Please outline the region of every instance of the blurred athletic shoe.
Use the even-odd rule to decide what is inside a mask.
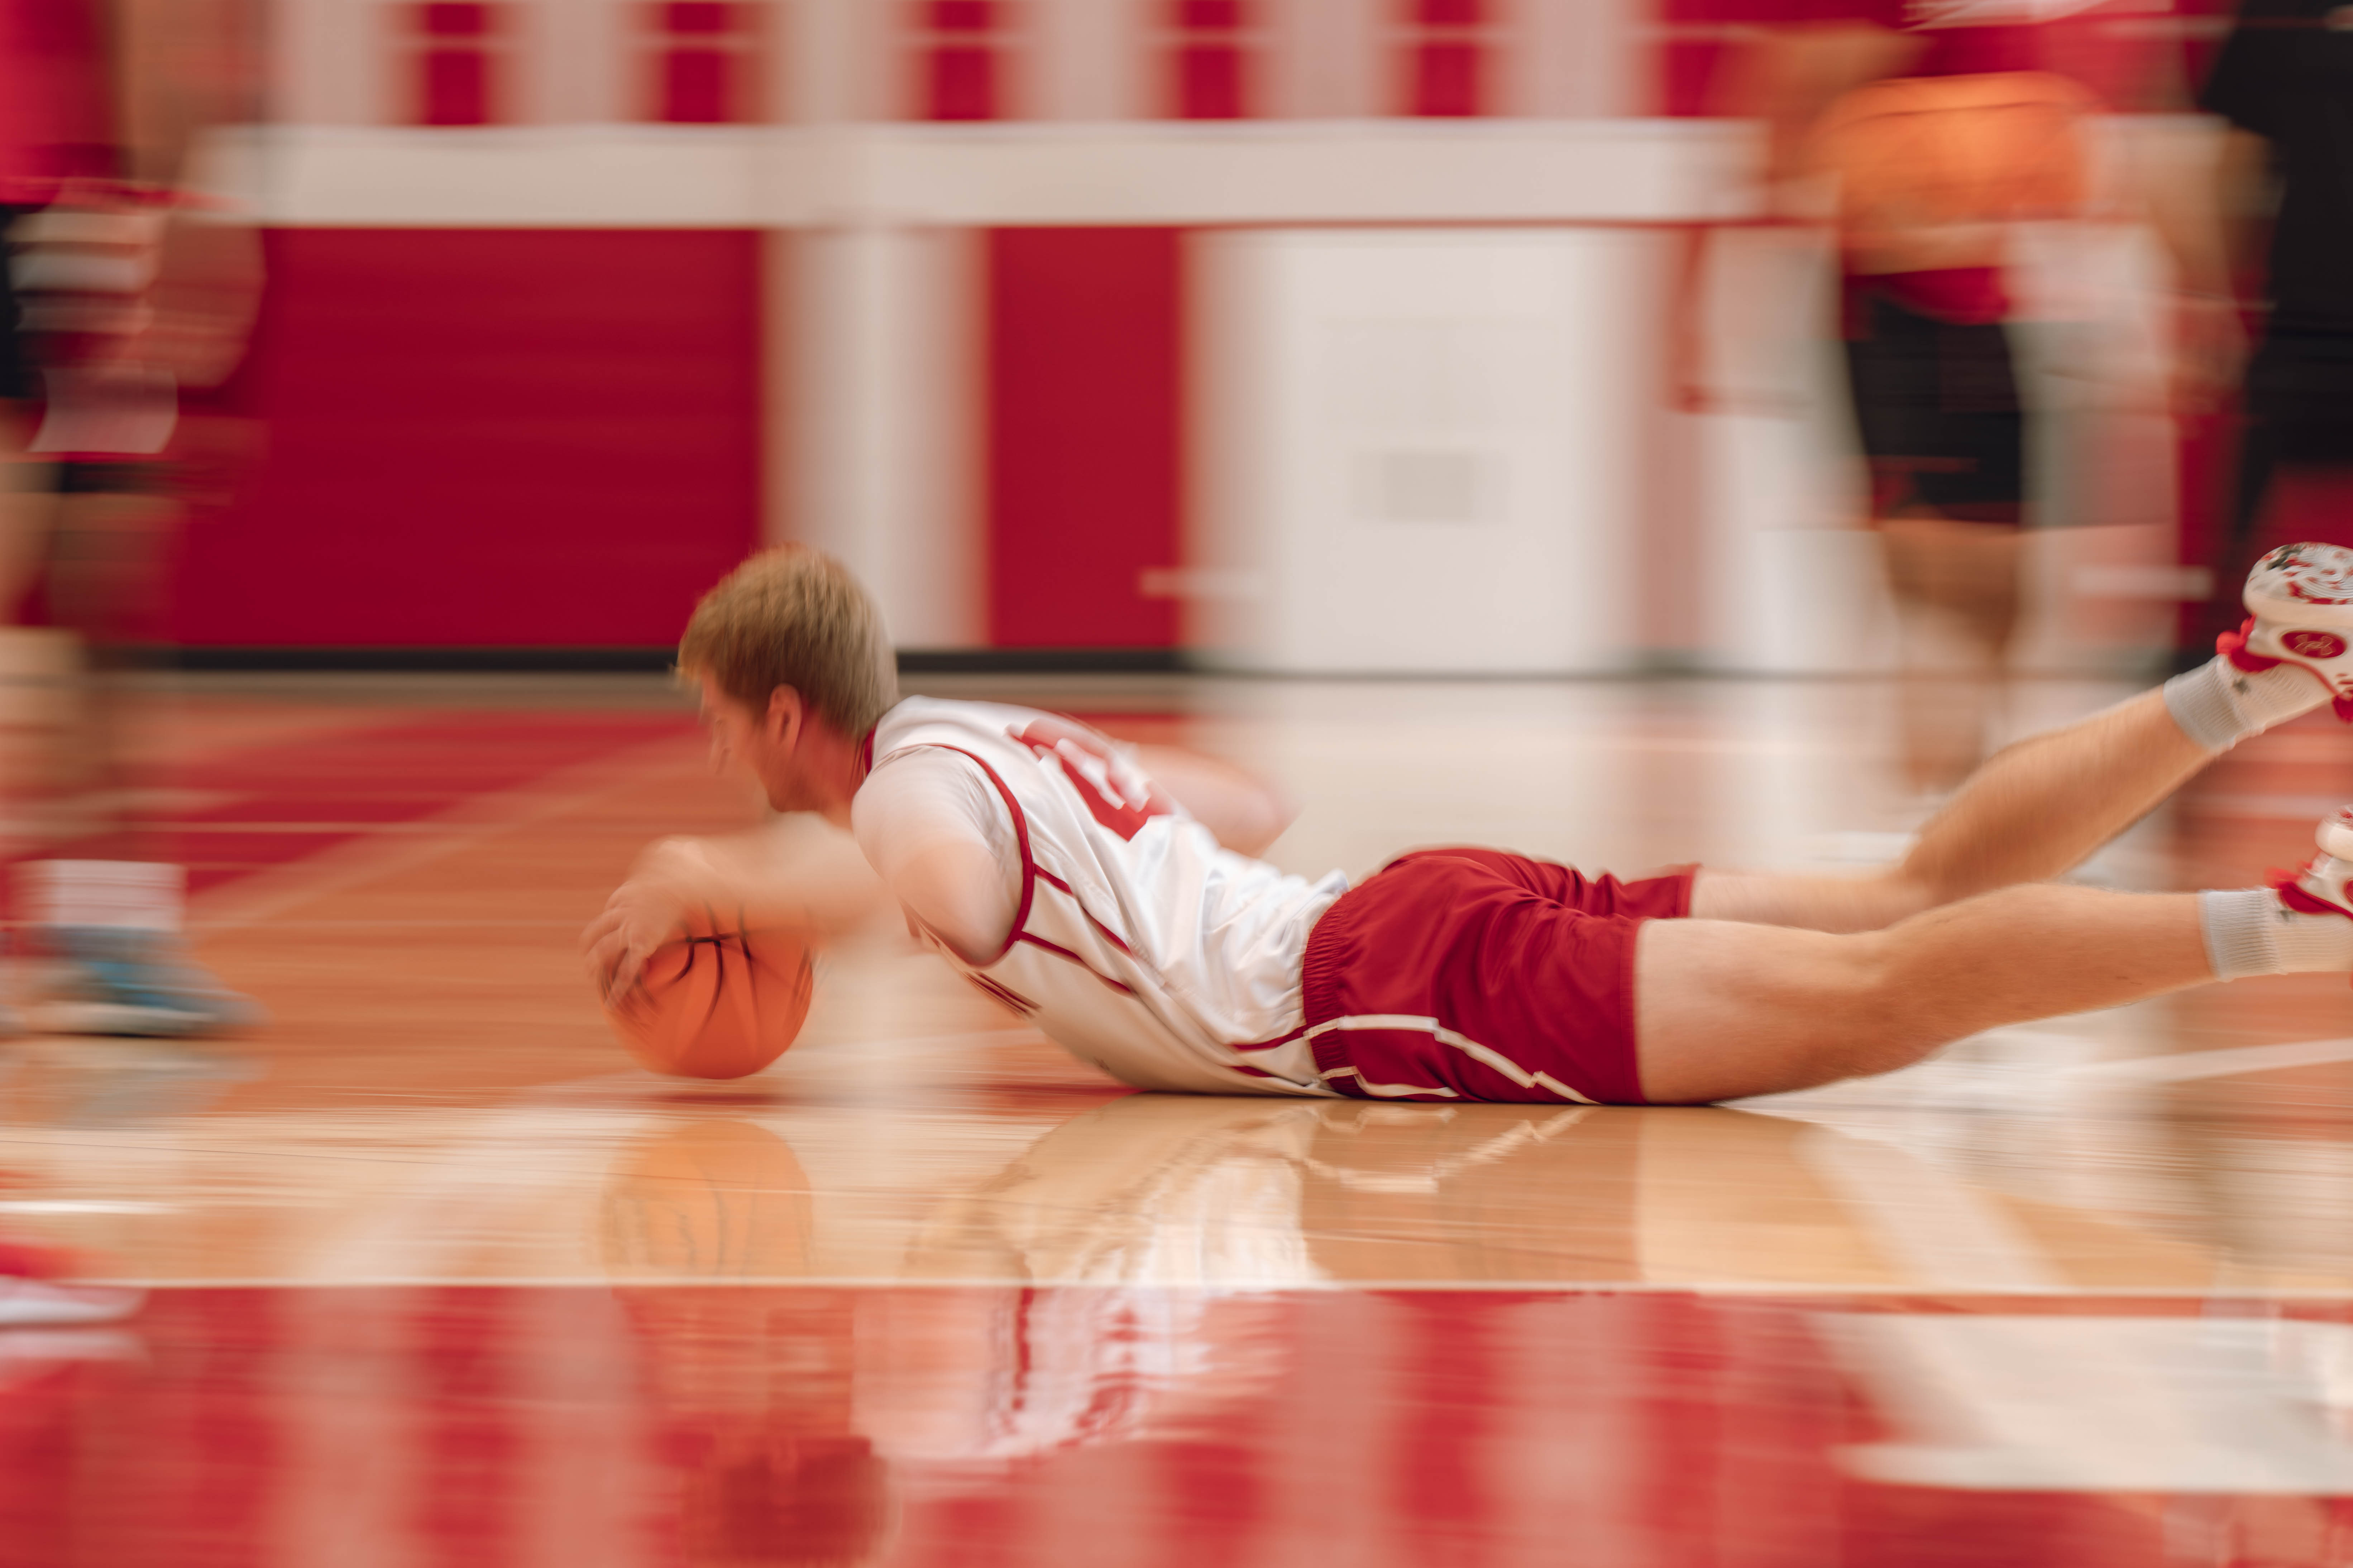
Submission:
[[[2337,913],[2353,919],[2353,892],[2347,885],[2353,880],[2353,805],[2348,805],[2322,821],[2315,837],[2319,851],[2293,879],[2278,876],[2274,883],[2283,903],[2290,909],[2307,913]]]
[[[212,973],[188,958],[180,939],[166,932],[116,927],[50,927],[42,932],[42,942],[58,962],[52,972],[48,996],[33,1015],[39,1026],[57,1033],[177,1037],[224,1033],[256,1027],[267,1020],[265,1011],[250,998],[225,987]]]
[[[2302,668],[2324,682],[2341,719],[2353,720],[2353,549],[2325,543],[2302,543],[2280,547],[2263,557],[2250,573],[2242,599],[2252,617],[2240,630],[2221,638],[2221,650],[2242,669],[2258,670],[2284,662]]]
[[[28,1022],[50,1032],[178,1037],[221,1033],[258,1026],[267,1016],[253,1000],[229,990],[189,957],[179,933],[185,900],[185,872],[175,864],[142,861],[58,860],[28,863],[18,868],[18,898],[34,927],[34,943],[46,962]]]

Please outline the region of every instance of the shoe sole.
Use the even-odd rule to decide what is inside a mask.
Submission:
[[[58,1002],[36,1009],[32,1019],[38,1033],[175,1038],[218,1032],[235,1026],[231,1023],[203,1013],[111,1003],[86,1002]]]

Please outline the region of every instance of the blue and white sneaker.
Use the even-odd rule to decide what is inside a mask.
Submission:
[[[49,1033],[175,1037],[228,1033],[258,1027],[268,1020],[265,1010],[250,998],[228,989],[188,956],[177,937],[158,931],[105,927],[50,927],[43,932],[43,944],[60,962],[48,999],[33,1012],[34,1023]]]

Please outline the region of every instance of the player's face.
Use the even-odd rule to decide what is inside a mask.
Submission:
[[[762,759],[761,727],[751,708],[720,689],[709,675],[700,677],[700,717],[710,737],[712,766],[718,774],[765,784],[759,764]]]
[[[782,812],[806,808],[804,783],[796,761],[797,751],[775,724],[719,688],[710,676],[699,678],[701,718],[711,737],[711,761],[715,773],[757,784],[772,807]]]

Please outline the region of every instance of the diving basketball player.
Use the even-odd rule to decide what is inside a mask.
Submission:
[[[2319,857],[2286,885],[2182,894],[2121,893],[2050,883],[2153,807],[2226,748],[2333,699],[2353,717],[2353,549],[2301,544],[2268,555],[2247,582],[2248,625],[2213,661],[2163,686],[1994,756],[1925,828],[1904,861],[1873,876],[1840,879],[1686,868],[1628,883],[1486,847],[1417,850],[1352,888],[1337,872],[1313,882],[1253,859],[1284,820],[1261,787],[1203,759],[1122,749],[1073,721],[1018,708],[896,696],[891,652],[870,599],[837,563],[801,548],[754,557],[704,596],[681,640],[680,669],[699,684],[716,759],[755,775],[776,811],[815,814],[849,836],[782,851],[772,838],[670,840],[649,851],[583,939],[592,975],[609,998],[627,993],[648,953],[680,931],[688,908],[712,903],[821,941],[889,898],[946,963],[1080,1058],[1143,1089],[1397,1100],[1690,1103],[1787,1090],[1897,1068],[1976,1031],[2258,973],[2353,971],[2353,809],[2321,826]]]

